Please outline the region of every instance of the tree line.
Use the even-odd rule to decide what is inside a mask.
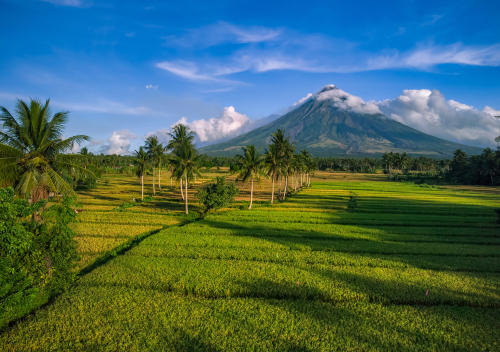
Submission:
[[[279,130],[271,135],[271,143],[262,155],[259,150],[253,144],[242,148],[242,153],[234,158],[233,170],[237,170],[238,174],[237,179],[245,183],[250,183],[250,201],[248,209],[252,208],[254,180],[262,185],[262,177],[266,177],[272,180],[271,205],[274,201],[275,195],[275,183],[278,182],[278,198],[284,200],[291,190],[296,191],[299,187],[310,187],[310,176],[317,167],[316,162],[306,150],[302,150],[298,155],[294,153],[296,149],[295,143],[291,143],[284,130]],[[172,179],[178,182],[182,199],[185,201],[185,210],[188,215],[188,186],[190,182],[196,182],[196,178],[201,176],[201,168],[210,161],[206,155],[200,155],[195,148],[193,141],[196,134],[184,125],[180,124],[173,127],[172,133],[167,133],[170,139],[166,146],[159,142],[158,136],[152,136],[147,139],[144,145],[134,152],[135,173],[141,179],[141,200],[144,196],[144,177],[148,169],[152,170],[153,182],[153,196],[156,191],[156,170],[158,174],[158,189],[161,190],[160,175],[161,170],[164,166],[171,172],[170,181],[172,189]]]

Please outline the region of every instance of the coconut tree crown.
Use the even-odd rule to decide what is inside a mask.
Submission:
[[[2,125],[2,131],[0,131],[0,184],[13,186],[18,196],[25,198],[31,196],[34,201],[48,198],[48,191],[66,194],[74,194],[73,190],[63,175],[63,170],[72,175],[81,173],[93,178],[95,174],[75,163],[81,155],[69,154],[76,144],[92,140],[88,136],[78,135],[62,140],[62,134],[68,119],[68,111],[63,111],[52,115],[49,105],[49,98],[43,105],[40,100],[31,99],[30,105],[18,99],[16,103],[15,117],[4,107],[0,105],[0,121]]]

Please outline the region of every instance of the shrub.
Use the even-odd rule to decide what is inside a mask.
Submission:
[[[77,219],[76,214],[72,207],[75,203],[73,198],[65,198],[62,204],[55,204],[42,211],[47,201],[41,201],[31,206],[26,200],[14,199],[14,192],[12,188],[0,189],[0,327],[25,314],[48,299],[49,295],[60,292],[69,286],[75,278],[75,273],[74,269],[79,258],[77,252],[77,244],[74,239],[75,233],[68,225]]]
[[[234,198],[239,192],[234,182],[231,182],[227,184],[224,176],[220,177],[217,177],[215,183],[212,183],[203,189],[199,190],[195,196],[204,205],[207,210],[214,209],[218,209],[226,207],[232,202],[234,201]]]

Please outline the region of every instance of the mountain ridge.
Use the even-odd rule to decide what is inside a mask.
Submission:
[[[456,149],[461,149],[468,154],[480,154],[483,149],[444,140],[424,133],[389,118],[382,114],[375,103],[365,102],[360,98],[349,94],[332,85],[327,85],[294,109],[268,124],[224,142],[200,148],[199,152],[214,156],[232,156],[239,153],[241,147],[250,144],[265,148],[269,143],[271,134],[278,129],[284,129],[291,142],[296,142],[298,150],[306,149],[316,157],[352,157],[379,156],[386,152],[405,152],[411,155],[424,155],[439,158],[451,157]]]

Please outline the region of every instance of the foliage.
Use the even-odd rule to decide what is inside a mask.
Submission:
[[[14,200],[14,192],[12,188],[0,189],[0,252],[0,275],[2,279],[2,284],[0,288],[0,326],[32,309],[37,301],[43,300],[39,295],[47,295],[57,293],[69,287],[75,276],[74,269],[78,260],[77,245],[74,239],[75,233],[68,224],[75,222],[76,214],[71,207],[74,203],[74,198],[65,198],[62,204],[55,204],[41,212],[40,221],[35,220],[33,214],[40,212],[47,202],[41,201],[31,207],[26,200]]]
[[[81,135],[74,136],[63,140],[61,136],[68,119],[68,112],[64,111],[52,115],[48,99],[44,105],[38,100],[31,99],[30,106],[21,100],[17,100],[15,117],[4,107],[0,105],[0,120],[3,124],[3,129],[0,133],[0,185],[6,185],[14,187],[16,194],[23,198],[32,198],[33,202],[43,199],[48,199],[48,192],[54,192],[58,198],[60,193],[67,195],[73,195],[74,182],[79,175],[84,175],[90,179],[95,178],[95,174],[77,163],[81,155],[63,154],[71,151],[75,144],[90,140],[89,136]]]
[[[468,184],[491,185],[498,185],[500,182],[499,172],[500,174],[500,150],[494,151],[489,148],[486,148],[481,155],[477,155],[467,156],[465,152],[458,150],[455,152],[454,157],[450,164],[450,170],[447,176],[458,182]]]
[[[129,208],[131,208],[142,203],[146,203],[154,201],[156,199],[152,196],[150,195],[148,196],[147,196],[142,199],[136,199],[135,201],[131,202],[126,202],[119,206],[112,210],[122,212]]]
[[[237,189],[235,183],[231,181],[228,185],[226,182],[225,176],[217,176],[216,182],[210,184],[204,188],[199,190],[195,196],[204,205],[207,210],[224,208],[234,201],[234,197],[239,193],[239,189]]]
[[[52,304],[0,334],[0,344],[8,350],[91,350],[105,343],[108,349],[145,350],[330,350],[333,346],[340,350],[497,350],[500,297],[500,265],[497,217],[493,210],[498,208],[498,196],[483,193],[421,187],[409,183],[340,181],[318,177],[313,188],[305,189],[286,202],[267,207],[268,202],[254,202],[267,208],[256,207],[252,212],[235,210],[207,215],[204,219],[158,232],[123,253],[107,246],[106,265],[95,264],[76,287]],[[140,233],[140,223],[150,227],[180,221],[180,217],[140,213],[117,213],[95,210],[82,213],[76,229],[86,236],[95,232],[95,246],[117,245],[121,235],[129,243],[126,233]],[[115,204],[123,195],[100,197],[99,186],[87,204]],[[126,178],[118,174],[112,181],[113,187],[128,187]],[[348,213],[349,200],[356,193],[356,212]],[[163,202],[143,204],[159,212]],[[177,203],[164,201],[169,212]]]

